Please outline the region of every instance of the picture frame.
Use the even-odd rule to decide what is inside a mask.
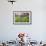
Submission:
[[[32,12],[30,11],[13,11],[13,24],[16,25],[22,25],[25,24],[23,25],[32,24]]]

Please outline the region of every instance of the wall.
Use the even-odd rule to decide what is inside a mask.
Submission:
[[[6,0],[0,0],[0,40],[12,40],[10,39],[14,40],[17,36],[18,32],[25,32],[29,34],[31,34],[31,38],[38,41],[42,40],[46,40],[46,36],[45,38],[46,32],[45,34],[46,30],[45,32],[46,28],[45,29],[46,26],[46,20],[45,22],[46,17],[45,14],[46,16],[45,10],[46,12],[45,7],[45,2],[44,4],[45,0],[44,1],[42,0],[17,0],[13,5],[9,2]],[[24,11],[22,10],[27,11],[25,10],[30,11],[32,11],[32,25],[14,25],[13,22],[13,11]]]

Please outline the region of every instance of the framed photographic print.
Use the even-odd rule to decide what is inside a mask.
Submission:
[[[30,11],[13,11],[13,24],[18,24],[16,25],[21,24],[32,24],[32,12]]]

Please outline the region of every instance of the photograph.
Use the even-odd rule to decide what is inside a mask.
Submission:
[[[32,12],[30,11],[14,11],[13,14],[13,24],[32,24]]]

